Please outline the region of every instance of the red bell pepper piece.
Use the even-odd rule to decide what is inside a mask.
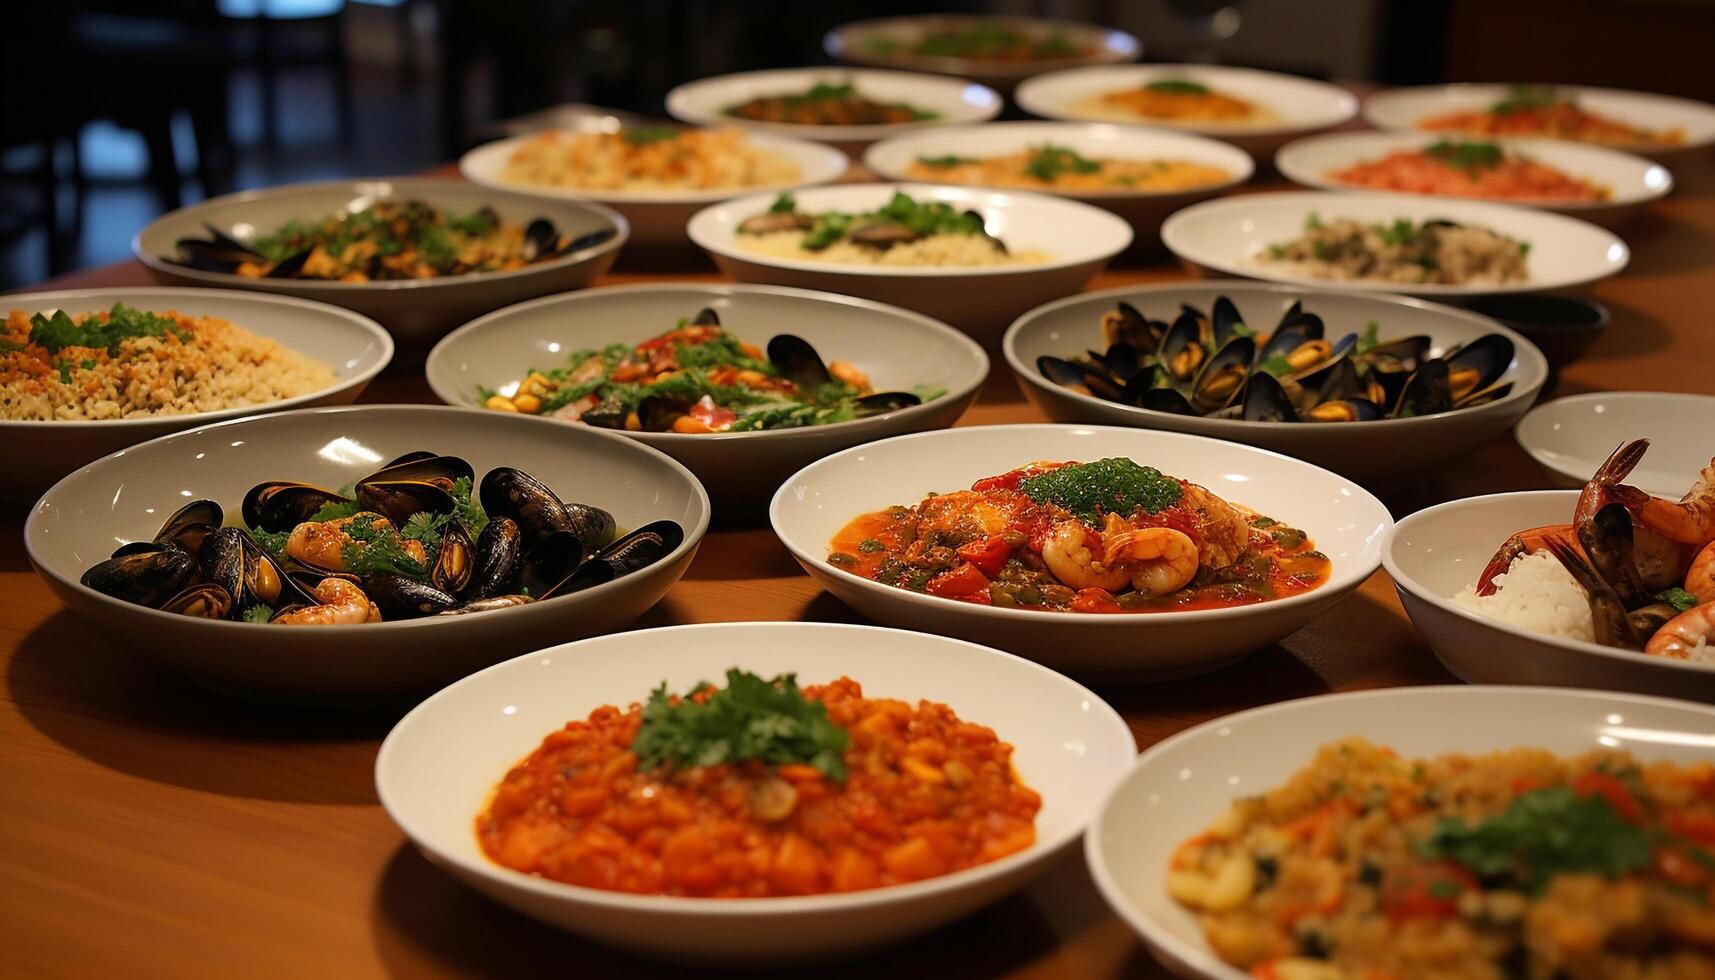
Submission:
[[[1642,823],[1645,815],[1642,805],[1627,786],[1617,778],[1603,773],[1591,772],[1578,777],[1573,784],[1574,791],[1582,796],[1601,796],[1622,819],[1635,824]]]
[[[929,580],[925,587],[927,593],[934,596],[988,604],[992,601],[988,591],[989,582],[982,572],[969,562],[960,562],[951,569]]]
[[[969,542],[956,549],[957,556],[974,566],[986,576],[991,578],[997,575],[1010,555],[1012,549],[1001,536],[992,536],[980,540]]]

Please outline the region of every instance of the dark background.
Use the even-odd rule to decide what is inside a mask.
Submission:
[[[738,70],[827,63],[820,41],[827,29],[860,17],[939,10],[1056,16],[1117,26],[1141,37],[1146,61],[1210,60],[1383,85],[1462,81],[1536,81],[1608,85],[1715,99],[1708,40],[1715,37],[1715,0],[1078,0],[939,3],[627,0],[32,0],[8,5],[0,38],[0,288],[15,288],[67,270],[124,259],[131,235],[163,210],[231,190],[313,179],[420,171],[494,136],[496,121],[574,100],[660,115],[665,91],[686,80]]]

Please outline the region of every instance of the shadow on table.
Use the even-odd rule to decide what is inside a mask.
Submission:
[[[44,736],[94,763],[141,778],[229,796],[341,805],[376,803],[371,770],[376,743],[404,710],[327,711],[260,704],[217,694],[152,665],[86,629],[71,612],[59,612],[23,638],[5,678],[9,695],[23,717]],[[303,755],[291,767],[273,764],[283,746]]]
[[[1715,255],[1715,236],[1695,225],[1674,219],[1653,209],[1639,216],[1619,230],[1633,249],[1630,263],[1625,271],[1626,276],[1708,271],[1711,267],[1710,255]]]
[[[625,976],[630,980],[707,975],[710,968],[691,970],[651,963],[545,925],[484,898],[423,858],[411,845],[405,844],[389,860],[377,888],[371,922],[372,941],[388,975],[399,977],[435,974],[508,977]],[[1052,892],[1077,889],[1075,873],[1089,894],[1076,903],[1101,917],[1107,914],[1082,871],[1082,861],[1070,856],[1056,864],[1033,888],[906,943],[848,961],[818,966],[814,972],[825,980],[857,980],[874,977],[997,976],[1052,954],[1059,944],[1050,914],[1039,902],[1059,900]]]

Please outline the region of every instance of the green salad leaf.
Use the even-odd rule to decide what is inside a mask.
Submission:
[[[726,687],[718,689],[703,681],[691,691],[704,697],[671,698],[665,682],[653,691],[643,709],[641,724],[631,746],[644,770],[717,765],[755,759],[774,764],[795,763],[812,765],[834,780],[844,780],[847,770],[842,756],[849,742],[848,734],[829,719],[825,706],[804,696],[791,673],[768,679],[746,671],[730,668],[726,673]]]

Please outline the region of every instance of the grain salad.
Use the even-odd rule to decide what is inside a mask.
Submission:
[[[974,210],[961,211],[942,201],[919,201],[897,191],[887,203],[874,211],[855,213],[828,211],[811,213],[800,211],[792,194],[781,194],[768,210],[745,219],[736,227],[736,244],[749,251],[787,259],[857,265],[905,267],[969,267],[1038,264],[1048,261],[1050,256],[1040,251],[1012,251],[1001,239],[988,233],[983,216]]]
[[[573,133],[545,132],[524,143],[507,161],[503,177],[511,183],[632,192],[705,190],[789,184],[801,178],[801,169],[792,159],[753,144],[742,131],[730,128],[682,130],[664,127],[630,129],[615,133]]]
[[[262,404],[305,395],[330,386],[337,380],[333,368],[223,319],[172,312],[154,313],[117,303],[110,311],[73,315],[61,310],[46,313],[12,309],[0,340],[0,419],[30,421],[82,421],[127,419],[206,412]]]

